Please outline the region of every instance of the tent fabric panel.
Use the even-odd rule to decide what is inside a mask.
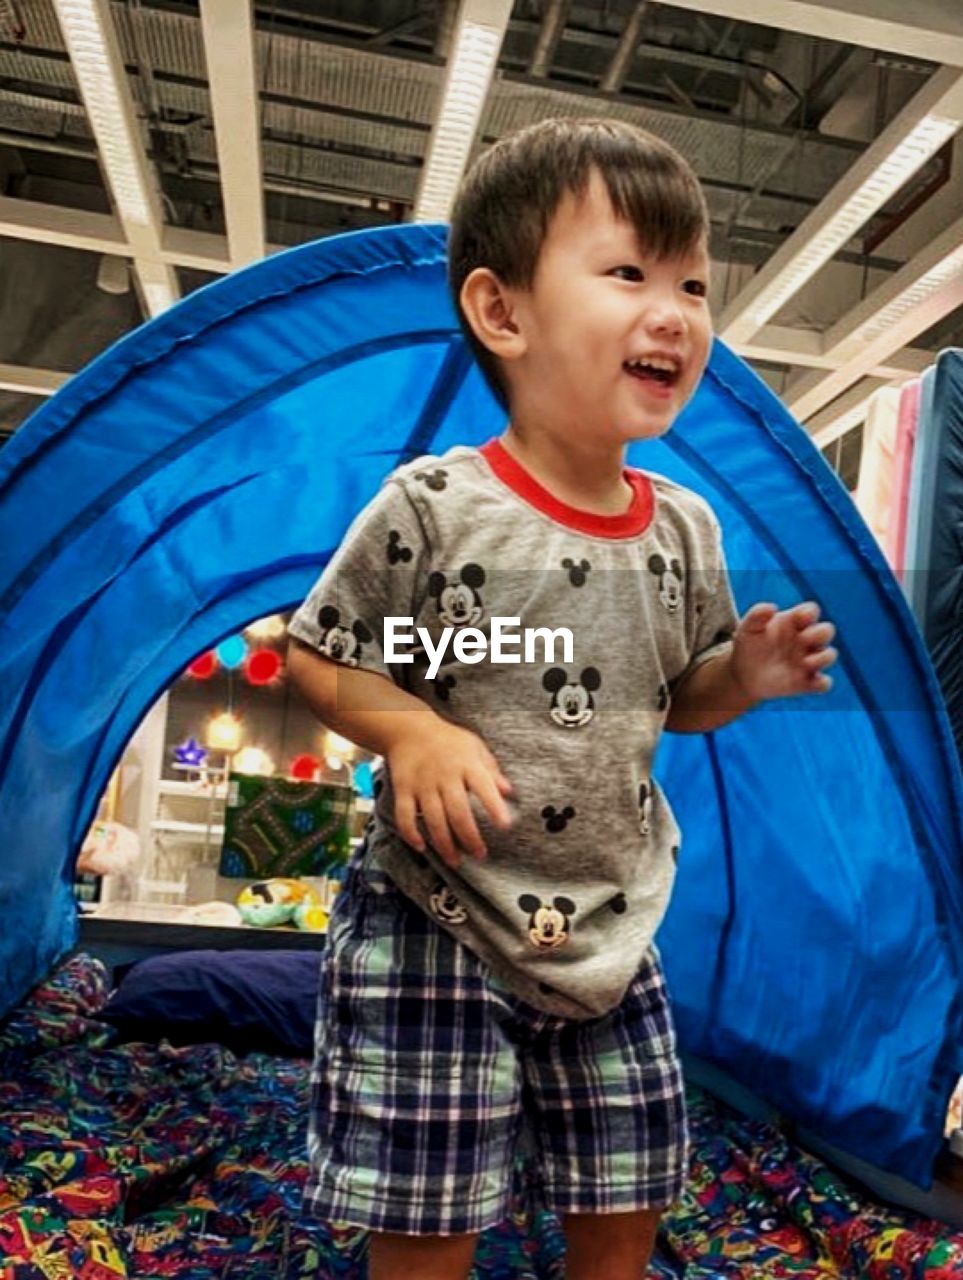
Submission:
[[[0,697],[6,768],[0,779],[0,818],[10,835],[0,867],[0,897],[36,875],[43,880],[48,930],[33,932],[19,919],[0,940],[0,991],[10,1002],[50,965],[75,928],[68,888],[76,848],[111,768],[147,707],[191,657],[256,616],[288,606],[305,593],[349,521],[398,460],[458,443],[480,443],[502,428],[504,417],[476,369],[468,366],[444,287],[443,232],[413,226],[332,239],[270,259],[197,293],[105,354],[35,415],[0,459],[0,519],[27,534],[24,548],[0,550],[7,614],[0,674],[15,711]],[[668,438],[633,446],[629,459],[704,492],[721,520],[740,603],[769,595],[785,604],[814,593],[840,625],[846,648],[830,711],[788,701],[708,737],[666,739],[658,773],[686,828],[677,897],[662,934],[684,1035],[765,1093],[775,1072],[785,1110],[814,1118],[824,1134],[917,1181],[926,1179],[943,1122],[939,1110],[961,1066],[960,779],[937,684],[911,616],[873,538],[814,446],[755,375],[718,341],[698,394]],[[818,1019],[850,1012],[848,1001],[859,1006],[838,1028],[832,1064],[820,1062],[811,1042]],[[45,516],[76,452],[85,491],[65,496],[58,519]],[[880,1053],[866,1063],[864,1032],[874,1016]],[[799,905],[779,934],[767,926],[788,900]],[[866,797],[860,804],[835,779],[856,776]],[[839,972],[839,937],[851,939],[849,974]],[[874,974],[900,992],[887,1005]],[[26,518],[34,499],[46,509],[36,526]]]

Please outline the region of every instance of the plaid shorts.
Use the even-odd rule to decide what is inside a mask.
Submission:
[[[322,963],[308,1144],[311,1168],[303,1205],[310,1216],[387,1232],[435,1236],[477,1232],[505,1218],[520,1149],[529,1151],[542,1204],[560,1214],[623,1212],[667,1206],[680,1195],[685,1177],[687,1136],[683,1084],[668,1000],[656,952],[651,950],[617,1010],[600,1018],[577,1022],[543,1013],[510,994],[479,959],[397,890],[383,872],[355,862],[337,899]]]

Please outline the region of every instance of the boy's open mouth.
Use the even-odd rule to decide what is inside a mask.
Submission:
[[[678,381],[680,374],[680,368],[673,362],[661,359],[653,362],[639,361],[628,361],[623,364],[624,371],[641,380],[651,380],[665,386],[672,386]]]

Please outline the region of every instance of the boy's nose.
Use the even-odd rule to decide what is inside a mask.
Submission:
[[[654,333],[678,335],[684,331],[685,325],[685,319],[680,305],[675,295],[666,295],[659,298],[653,298],[647,311],[646,318],[647,327]]]

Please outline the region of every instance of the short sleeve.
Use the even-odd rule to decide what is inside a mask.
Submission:
[[[341,544],[289,624],[288,633],[334,661],[394,678],[393,665],[385,661],[385,618],[416,618],[421,602],[418,595],[426,590],[428,546],[421,518],[401,483],[391,478],[351,524]],[[404,652],[404,645],[395,640],[395,654]],[[399,638],[406,628],[396,627]]]
[[[726,653],[729,649],[739,620],[730,584],[718,523],[713,519],[712,530],[702,568],[693,572],[690,576],[686,605],[692,624],[688,664],[672,683],[672,689],[678,688],[695,669],[706,661]]]

